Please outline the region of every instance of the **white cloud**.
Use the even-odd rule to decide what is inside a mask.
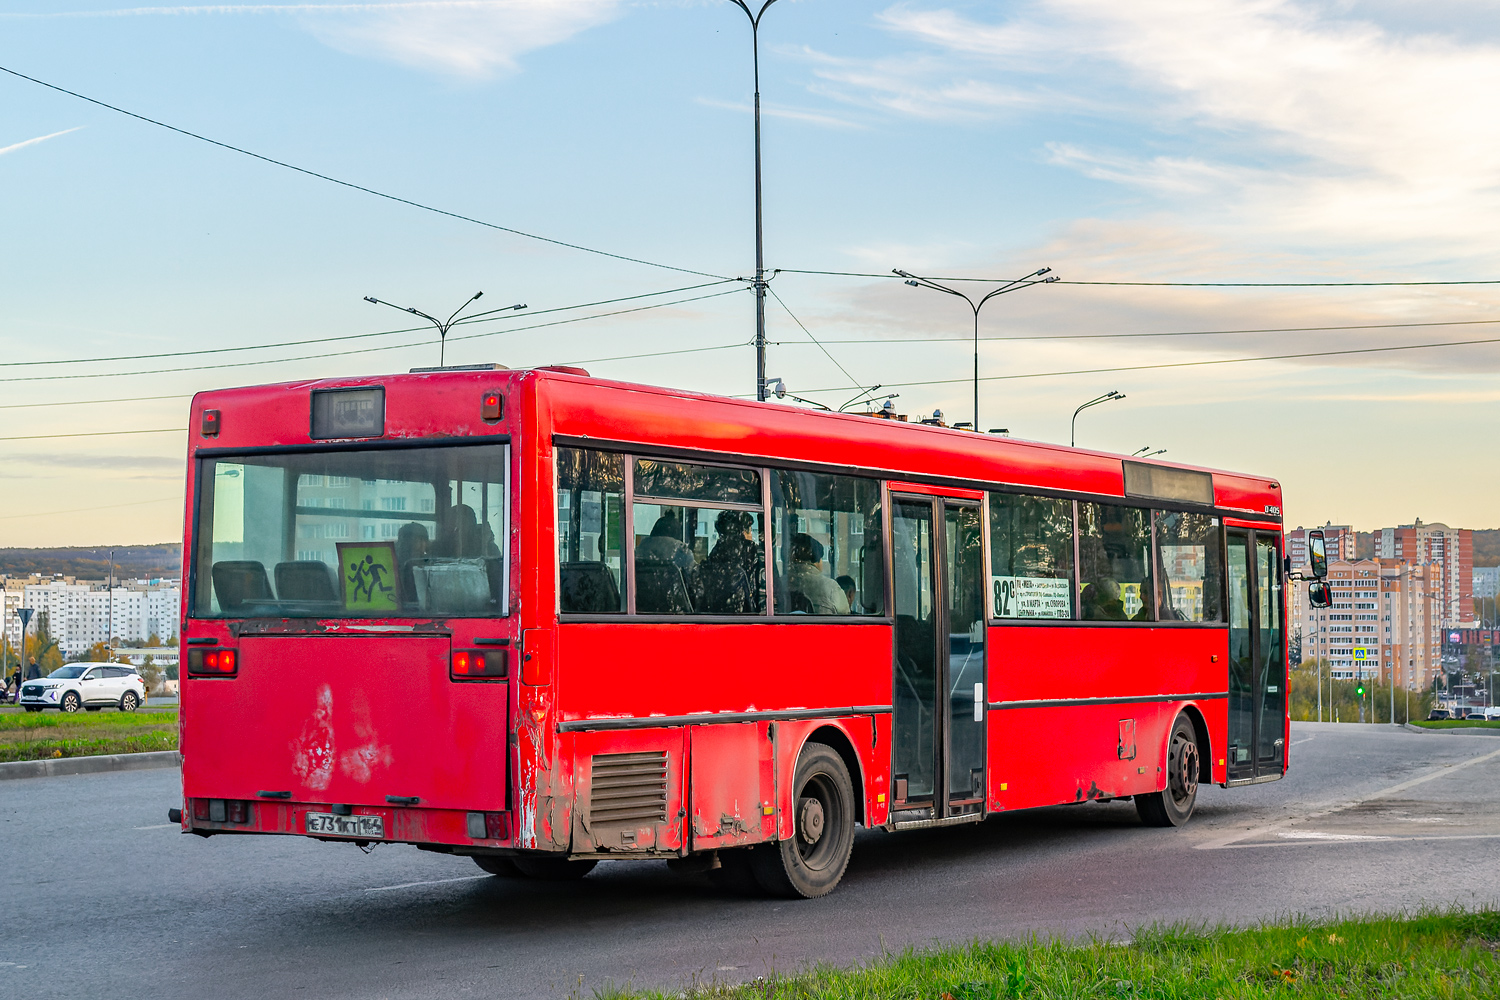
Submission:
[[[6,146],[0,148],[0,156],[28,147],[39,144],[53,138],[80,130],[83,126],[79,126],[26,140]]]
[[[612,20],[620,12],[620,0],[496,0],[492,2],[393,5],[387,10],[361,10],[356,16],[335,12],[303,15],[302,23],[325,44],[352,54],[387,58],[415,68],[475,79],[517,70],[517,58],[530,51],[561,43],[584,30]]]

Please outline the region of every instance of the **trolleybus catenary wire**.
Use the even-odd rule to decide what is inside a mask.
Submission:
[[[1500,279],[1437,281],[1358,281],[1336,282],[1183,282],[1161,281],[1096,281],[1059,279],[1051,284],[1090,286],[1157,287],[1285,288],[1393,287],[1500,285]],[[772,270],[772,275],[781,273],[811,275],[890,279],[900,277],[893,274],[804,269],[778,268]],[[1004,283],[1014,279],[1002,278],[984,278],[949,276],[934,276],[932,280],[955,282]]]
[[[1278,328],[1089,334],[982,336],[979,341],[1050,341],[1160,337],[1176,337],[1309,332],[1328,332],[1500,324],[1500,319],[1376,324],[1364,324]],[[918,337],[826,339],[824,343],[865,345],[919,343],[973,343],[973,337]],[[801,346],[801,341],[771,341],[776,346]]]
[[[864,388],[864,384],[860,383],[827,349],[789,308],[772,286],[767,285],[767,290],[787,314],[828,359],[849,379],[851,386],[857,389]]]
[[[126,372],[80,373],[60,375],[0,377],[0,382],[12,383],[123,377],[191,372],[258,366],[372,353],[429,346],[425,341],[305,355],[287,358],[275,358],[173,368]],[[447,338],[450,343],[462,340],[470,340],[634,313],[715,298],[748,290],[747,285],[718,292],[660,303],[530,325]]]
[[[175,394],[139,397],[103,398],[77,400],[59,400],[36,403],[12,404],[0,404],[0,410],[12,409],[105,404],[192,398],[193,393],[179,393]]]
[[[168,433],[185,433],[188,428],[180,427],[170,428],[126,430],[80,432],[11,436],[0,437],[0,441],[21,441],[71,438],[153,434]]]
[[[119,107],[28,75],[1,65],[0,71],[43,87],[129,117],[208,144],[308,176],[387,200],[473,224],[525,238],[617,260],[685,273],[721,279],[725,276],[605,251],[511,228],[429,205],[340,179],[223,142]]]
[[[196,356],[331,343],[429,331],[432,327],[425,326],[323,337],[256,345],[235,346],[123,356],[75,359],[63,359],[7,362],[10,367],[101,363],[123,361],[146,360],[168,357]],[[511,311],[513,307],[470,315],[456,322],[455,327],[478,322],[486,323],[509,319],[524,319],[530,317],[662,296],[710,287],[740,280],[732,278],[657,291],[517,313]],[[491,316],[491,312],[505,314]]]
[[[1090,374],[1114,373],[1240,363],[1366,354],[1500,343],[1500,337],[1474,340],[1393,346],[1222,359],[1217,359],[1046,372],[1027,373],[981,377],[980,381],[999,381]],[[906,387],[949,384],[972,383],[972,377],[889,383],[883,383],[883,387]],[[843,387],[824,387],[804,390],[809,393],[842,391]]]

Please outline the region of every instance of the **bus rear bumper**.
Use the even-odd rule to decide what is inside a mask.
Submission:
[[[219,834],[258,834],[304,836],[329,842],[439,844],[459,848],[501,848],[513,846],[511,815],[506,812],[429,808],[407,805],[372,805],[199,798],[189,798],[181,814],[183,832],[207,836]]]

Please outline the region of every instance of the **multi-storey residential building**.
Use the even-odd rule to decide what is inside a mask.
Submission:
[[[1306,542],[1307,532],[1318,529],[1324,533],[1326,555],[1329,562],[1338,561],[1354,562],[1358,557],[1357,546],[1357,535],[1353,527],[1348,525],[1334,525],[1330,522],[1321,527],[1308,528],[1300,527],[1286,532],[1287,552],[1294,570],[1306,568],[1308,564]]]
[[[1381,529],[1374,533],[1375,557],[1384,560],[1398,560],[1413,564],[1435,564],[1441,579],[1436,582],[1442,596],[1441,616],[1452,625],[1473,621],[1473,534],[1471,530],[1450,528],[1442,523],[1425,524],[1417,518],[1413,524]]]
[[[49,630],[65,658],[80,656],[95,644],[108,641],[145,642],[154,634],[164,642],[176,635],[180,589],[175,581],[132,582],[111,588],[104,584],[81,583],[68,578],[27,584],[24,588],[23,605],[35,611],[29,635],[35,635],[40,616],[45,612]]]
[[[1303,661],[1321,657],[1328,661],[1333,679],[1395,681],[1398,687],[1422,687],[1441,670],[1442,628],[1440,574],[1436,567],[1377,559],[1330,562],[1328,581],[1333,605],[1326,609],[1313,609],[1307,604],[1305,580],[1297,582],[1291,620],[1294,629],[1301,627]]]

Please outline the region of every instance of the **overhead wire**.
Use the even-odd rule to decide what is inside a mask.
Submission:
[[[183,496],[175,496],[85,508],[42,511],[20,514],[0,515],[0,520],[38,517],[123,508],[171,501],[182,502]]]
[[[195,350],[77,359],[61,359],[6,362],[9,367],[102,363],[124,361],[150,360],[167,357],[199,356],[339,342],[430,331],[432,327],[425,325],[416,327],[288,341],[266,344],[209,348]],[[517,319],[681,293],[737,281],[739,279],[728,278],[670,289],[536,310],[529,310],[524,314],[510,311],[510,307],[471,315],[456,322],[454,327],[477,322],[494,322],[500,319]],[[503,312],[509,315],[497,316],[490,315]]]
[[[1406,345],[1222,359],[1216,359],[1045,372],[1040,372],[980,377],[979,381],[1000,381],[1075,375],[1127,372],[1215,365],[1380,353],[1500,343],[1500,337],[1474,340]],[[884,383],[885,387],[905,387],[948,384],[970,384],[975,380],[969,377],[890,383]],[[844,387],[823,387],[825,388],[802,390],[809,393],[842,391]]]
[[[1437,281],[1361,281],[1339,282],[1182,282],[1160,281],[1092,281],[1059,279],[1051,284],[1091,286],[1277,288],[1398,287],[1500,285],[1500,279]],[[900,278],[895,274],[806,269],[776,268],[771,273],[779,273],[888,279]],[[931,280],[958,282],[1002,283],[1013,279],[948,276],[934,276]]]
[[[822,352],[849,380],[852,387],[857,388],[864,388],[864,385],[857,380],[810,331],[785,303],[773,287],[766,285],[767,290],[787,314],[807,336]]]
[[[60,375],[0,377],[0,382],[10,383],[126,377],[239,368],[380,352],[425,346],[425,343],[403,343],[350,350],[285,357],[160,369],[125,372],[79,373]],[[449,343],[520,332],[634,313],[711,299],[748,290],[742,286],[717,292],[659,303],[524,326],[447,338]]]
[[[70,438],[153,434],[166,433],[185,433],[187,428],[182,427],[170,428],[80,432],[10,436],[0,437],[0,441],[19,441]]]
[[[436,207],[337,178],[220,141],[108,103],[28,75],[1,65],[0,71],[29,82],[126,116],[211,145],[302,174],[394,202],[520,237],[613,259],[672,271],[722,279],[726,276],[615,253],[527,232]]]

